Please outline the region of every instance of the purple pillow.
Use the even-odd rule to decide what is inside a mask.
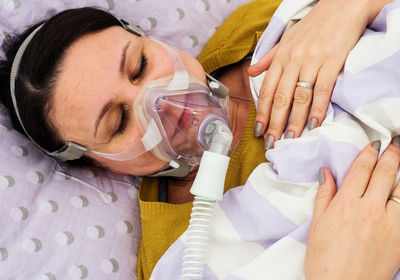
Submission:
[[[76,279],[136,279],[136,261],[141,231],[137,191],[140,178],[119,175],[95,168],[72,168],[61,165],[41,152],[23,136],[11,128],[7,110],[0,104],[0,279],[28,279],[41,280]],[[95,6],[107,9],[112,13],[142,27],[146,33],[163,40],[195,56],[199,54],[204,45],[222,22],[228,17],[231,12],[250,0],[177,0],[161,1],[157,0],[95,1],[40,1],[0,0],[0,42],[10,33],[17,32],[45,17],[66,9],[87,6]]]

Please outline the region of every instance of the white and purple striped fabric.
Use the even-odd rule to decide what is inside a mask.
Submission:
[[[282,139],[275,143],[275,148],[265,153],[270,162],[261,164],[253,171],[245,185],[230,190],[216,207],[213,219],[205,273],[205,279],[276,279],[283,280],[304,279],[303,270],[308,228],[311,220],[314,199],[318,186],[318,171],[320,167],[329,168],[335,176],[336,182],[340,185],[351,163],[365,145],[376,140],[381,140],[382,152],[390,142],[392,137],[400,134],[400,0],[396,0],[385,7],[366,31],[349,55],[344,68],[337,81],[327,115],[322,126],[311,131],[305,130],[299,139]],[[298,18],[304,16],[316,1],[306,0],[285,0],[275,14],[259,42],[253,57],[253,63],[260,59],[279,39],[283,31]],[[168,250],[156,265],[151,279],[179,279],[186,238],[185,232]],[[263,75],[250,81],[255,100],[263,79]],[[399,273],[394,279],[400,279]]]

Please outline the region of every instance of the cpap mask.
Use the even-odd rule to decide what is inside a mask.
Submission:
[[[176,166],[176,164],[187,164],[191,166],[197,166],[203,153],[211,145],[204,136],[208,125],[216,120],[220,120],[228,126],[229,122],[226,101],[213,95],[209,87],[201,80],[188,74],[182,61],[177,53],[171,48],[156,39],[149,37],[167,50],[174,63],[174,74],[169,76],[146,83],[142,88],[135,100],[133,107],[135,119],[138,123],[143,136],[139,142],[130,144],[130,148],[120,153],[108,154],[95,151],[88,151],[102,157],[117,161],[124,161],[131,160],[150,150],[158,158],[164,161],[170,162],[170,166]]]
[[[216,120],[223,122],[227,127],[229,123],[228,116],[227,101],[228,89],[222,84],[206,73],[208,85],[199,79],[189,75],[179,55],[170,47],[154,38],[148,37],[165,48],[173,60],[174,66],[174,71],[173,75],[146,83],[141,90],[133,105],[134,119],[138,122],[142,135],[140,141],[129,143],[129,148],[118,153],[106,153],[99,151],[90,150],[83,146],[73,142],[66,142],[62,148],[54,152],[50,152],[41,148],[29,135],[25,129],[20,118],[15,93],[15,80],[17,76],[20,62],[25,49],[33,37],[42,26],[42,24],[28,36],[19,49],[13,63],[10,80],[11,96],[16,114],[25,132],[34,143],[46,153],[63,161],[78,159],[86,152],[117,161],[129,161],[150,150],[158,158],[169,163],[169,168],[153,175],[185,176],[189,171],[191,167],[198,165],[203,152],[210,146],[209,139],[205,136],[208,125]],[[122,27],[128,31],[140,37],[146,36],[139,27],[132,25],[125,21],[120,20]]]

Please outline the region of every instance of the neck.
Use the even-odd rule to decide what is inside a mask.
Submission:
[[[230,90],[229,97],[229,111],[230,127],[233,134],[232,151],[236,148],[239,143],[243,133],[247,119],[248,114],[252,101],[252,97],[249,82],[249,77],[247,73],[247,69],[250,64],[250,60],[246,60],[235,64],[228,68],[221,77],[220,81],[226,85]]]
[[[247,69],[250,64],[250,60],[245,60],[238,63],[228,66],[219,79],[221,82],[229,88],[229,112],[230,128],[233,134],[233,139],[231,147],[233,152],[239,143],[243,133],[247,119],[248,111],[249,111],[252,100]],[[178,204],[193,201],[193,195],[189,192],[197,171],[194,171],[184,178],[171,178],[168,182],[168,202],[171,203]]]

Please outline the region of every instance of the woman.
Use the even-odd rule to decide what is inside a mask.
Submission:
[[[169,164],[148,151],[128,160],[118,161],[103,156],[124,153],[137,143],[143,135],[135,121],[132,106],[142,86],[146,83],[172,74],[174,66],[172,57],[177,53],[190,75],[205,81],[204,70],[196,60],[177,50],[172,50],[152,40],[134,35],[121,28],[121,22],[101,12],[88,9],[66,12],[54,17],[38,29],[39,24],[26,31],[6,53],[8,61],[2,62],[1,75],[5,82],[9,80],[11,66],[16,53],[23,40],[36,31],[24,53],[16,79],[17,110],[13,110],[8,81],[2,84],[2,100],[10,109],[15,124],[21,131],[26,130],[31,138],[41,147],[48,151],[53,152],[63,147],[65,142],[77,143],[87,149],[101,153],[86,153],[96,163],[119,173],[146,175],[157,173]],[[263,143],[256,139],[245,140],[254,121],[251,117],[256,114],[248,99],[250,95],[245,69],[249,66],[249,60],[241,60],[251,49],[231,60],[226,65],[220,64],[214,69],[206,65],[208,56],[213,51],[206,48],[198,59],[202,60],[208,72],[223,68],[219,79],[231,89],[230,126],[234,134],[233,147],[239,144],[232,157],[233,162],[242,159],[240,152],[243,146],[258,143],[243,166],[232,164],[231,173],[240,169],[239,178],[230,177],[226,189],[240,184],[260,161],[264,161],[262,149]],[[143,227],[143,238],[138,263],[139,277],[148,278],[155,263],[168,246],[186,227],[190,203],[174,205],[156,203],[158,192],[158,181],[145,180],[141,189],[141,200]],[[299,69],[307,69],[301,60],[294,64],[298,66],[295,71],[288,70],[291,75],[280,75],[289,67],[277,58],[285,57],[279,46],[252,70],[254,74],[269,66],[272,57],[277,53],[268,76],[277,75],[265,81],[265,100],[260,103],[261,116],[256,123],[255,132],[259,136],[265,128],[269,113],[261,110],[271,110],[271,130],[274,118],[285,122],[288,108],[275,102],[272,106],[271,92],[286,92],[293,96],[293,80],[297,81]],[[168,178],[168,202],[181,203],[192,200],[189,190],[194,171],[182,179]],[[372,12],[355,18],[354,26],[359,32],[351,33],[339,55],[342,60],[334,59],[336,68],[340,69],[347,54],[368,22],[384,3],[379,6],[368,6]],[[143,212],[155,210],[154,206],[159,209],[163,207],[172,212],[181,212],[167,222],[153,223],[155,215],[149,223]],[[336,6],[328,1],[320,1],[314,13],[302,21],[306,27],[299,27],[298,33],[307,28],[306,19],[312,22],[327,9],[332,10]],[[325,254],[327,259],[334,259],[334,253],[318,249],[318,231],[309,237],[315,241],[308,258],[312,260],[321,252]],[[237,35],[248,33],[244,38],[253,38],[254,31],[263,31],[266,23],[263,17],[263,24],[255,24],[241,33],[236,29]],[[316,66],[310,70],[312,78],[303,77],[309,83],[313,83],[316,75],[326,63],[318,57]],[[390,275],[397,267],[399,263],[391,263],[381,269],[379,275]],[[353,1],[351,5],[345,2],[337,4],[349,11],[358,5],[366,4],[362,1]],[[324,272],[324,263],[318,264],[307,265],[307,271]],[[316,226],[323,221],[340,220],[337,216],[320,215],[321,219],[315,220]],[[273,135],[274,140],[267,140],[267,148],[271,147],[282,128],[278,128],[275,135],[270,129],[266,135]],[[271,14],[278,3],[267,2],[261,7]],[[287,32],[280,44],[284,50],[285,43],[296,36]],[[260,9],[261,3],[255,0],[246,9]],[[335,272],[349,270],[344,263],[335,266]],[[319,106],[330,99],[326,96],[320,102],[315,98],[315,105]],[[292,109],[296,112],[300,110],[308,111],[308,105]],[[161,232],[160,241],[155,242],[155,232]],[[285,46],[296,45],[298,41],[294,39]],[[38,122],[33,122],[38,111],[41,115]],[[293,136],[298,136],[300,132],[293,128]],[[363,177],[368,177],[372,171],[371,167]],[[304,122],[306,114],[302,113],[299,117]],[[343,243],[353,236],[345,235]],[[333,191],[330,187],[328,201],[332,196]],[[58,37],[59,30],[65,30],[62,36]],[[369,257],[360,250],[360,257]],[[21,123],[15,115],[19,110]],[[399,165],[395,158],[391,165]],[[399,152],[394,148],[390,155]],[[377,169],[375,174],[382,174],[381,170]],[[307,273],[312,277],[319,273]],[[239,116],[250,115],[248,119]],[[37,53],[44,54],[37,58]],[[288,88],[280,90],[279,86]],[[239,15],[247,14],[247,10]]]

